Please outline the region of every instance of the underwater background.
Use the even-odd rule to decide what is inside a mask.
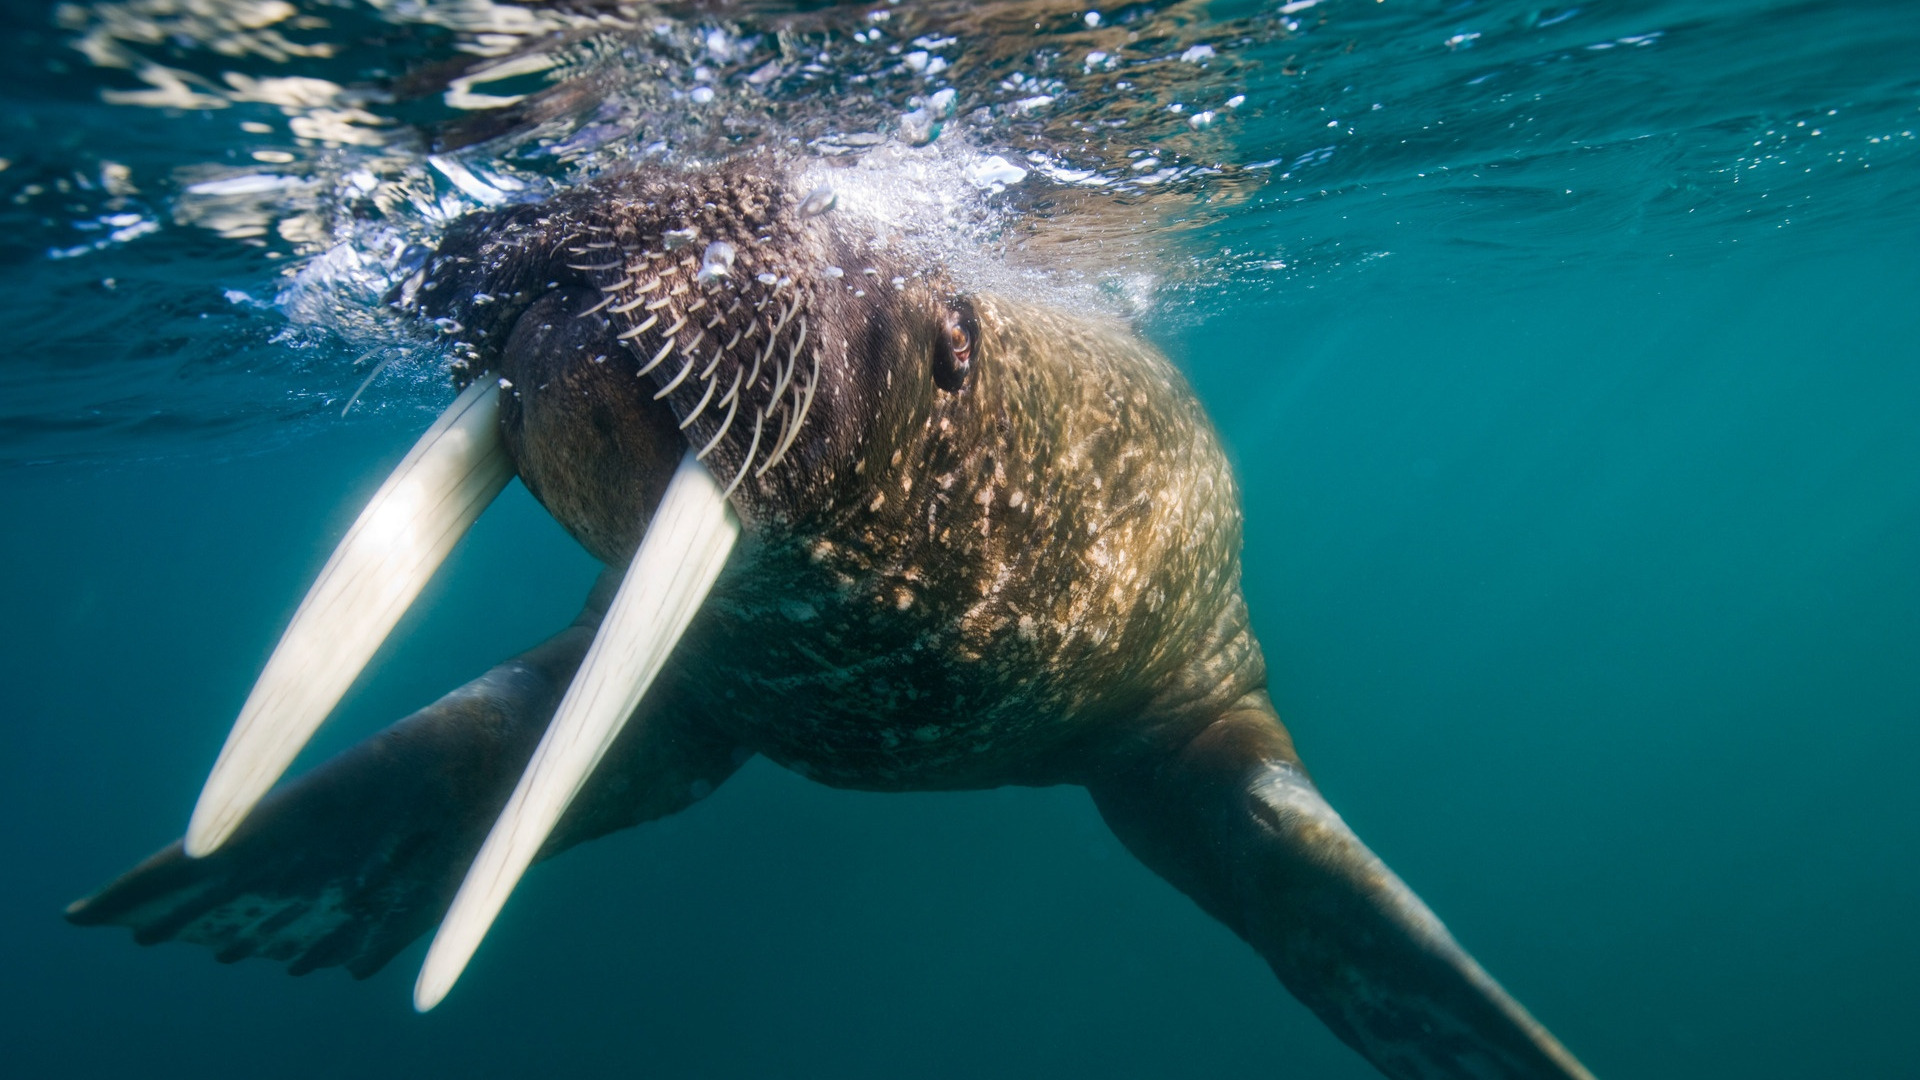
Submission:
[[[1078,788],[886,796],[829,790],[758,760],[690,811],[581,848],[529,875],[450,1000],[426,1017],[409,1007],[419,944],[365,984],[329,969],[310,977],[64,925],[60,909],[177,836],[235,712],[310,580],[377,483],[450,396],[435,343],[378,302],[449,219],[647,159],[690,165],[751,145],[834,158],[936,193],[932,241],[981,280],[1128,316],[1188,372],[1230,446],[1245,494],[1245,585],[1280,711],[1327,797],[1492,973],[1601,1077],[1915,1077],[1920,983],[1920,205],[1920,7],[1907,0],[1603,0],[1574,4],[1392,0],[1066,5],[497,5],[481,0],[122,0],[57,5],[11,2],[0,41],[0,665],[0,1069],[13,1076],[1372,1076],[1239,941],[1124,853]],[[598,568],[516,483],[463,543],[304,757],[303,768],[409,712],[570,621]]]

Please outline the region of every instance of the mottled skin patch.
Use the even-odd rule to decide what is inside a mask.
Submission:
[[[832,784],[870,788],[919,788],[1055,782],[1084,772],[1077,745],[1085,736],[1146,715],[1212,717],[1228,701],[1260,685],[1264,673],[1238,591],[1239,513],[1218,440],[1170,364],[1116,327],[1074,319],[992,297],[977,297],[980,334],[972,382],[960,394],[933,394],[900,439],[867,458],[860,496],[751,551],[715,604],[700,647],[689,650],[695,697],[749,746]]]
[[[270,796],[213,857],[189,861],[175,845],[67,912],[73,922],[131,925],[142,942],[179,938],[211,946],[223,960],[255,955],[370,974],[439,918],[574,672],[679,457],[700,451],[746,526],[726,570],[669,663],[551,837],[543,854],[677,810],[708,794],[755,751],[834,785],[881,790],[1082,783],[1128,849],[1257,949],[1285,984],[1346,1042],[1398,1080],[1592,1080],[1589,1073],[1457,946],[1435,915],[1357,838],[1313,787],[1264,689],[1266,674],[1239,589],[1241,526],[1234,483],[1217,439],[1188,387],[1165,358],[1113,322],[960,291],[937,269],[904,265],[883,230],[840,213],[810,213],[799,183],[768,159],[747,159],[707,173],[640,173],[460,224],[401,296],[456,337],[460,380],[500,379],[504,440],[527,487],[610,570],[575,625]]]

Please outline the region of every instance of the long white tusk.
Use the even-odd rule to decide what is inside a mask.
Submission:
[[[474,861],[430,947],[414,989],[414,1006],[423,1013],[438,1004],[461,974],[507,898],[654,680],[720,573],[742,527],[712,474],[691,452],[682,459],[587,654],[520,781]]]
[[[513,469],[498,431],[499,388],[486,379],[468,387],[430,427],[375,494],[319,574],[263,670],[226,741],[194,809],[184,843],[188,856],[203,857],[219,847],[284,771],[342,697],[448,553],[510,479]]]

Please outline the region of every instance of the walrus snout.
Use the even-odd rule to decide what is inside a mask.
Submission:
[[[889,466],[894,449],[935,414],[940,400],[964,396],[989,354],[975,309],[938,267],[914,266],[897,237],[817,197],[820,186],[771,159],[755,158],[697,171],[642,170],[581,186],[544,203],[476,214],[457,222],[421,275],[396,293],[399,302],[435,320],[454,341],[456,381],[501,379],[505,441],[529,487],[593,554],[616,564],[631,554],[673,462],[684,449],[712,471],[743,520],[760,525],[796,522],[827,511],[857,486],[859,469]]]
[[[623,565],[631,558],[685,448],[677,420],[663,402],[653,400],[651,386],[633,376],[631,363],[610,350],[611,327],[603,313],[580,314],[598,302],[598,291],[576,286],[547,292],[519,316],[501,354],[497,376],[501,389],[501,429],[507,449],[527,487],[588,551],[610,565]]]

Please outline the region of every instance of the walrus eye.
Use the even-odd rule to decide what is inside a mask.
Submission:
[[[970,360],[972,343],[968,334],[955,313],[949,312],[946,319],[947,349],[957,363],[964,365]]]
[[[977,337],[977,322],[971,305],[963,299],[954,299],[943,314],[940,342],[936,349],[933,368],[934,381],[941,390],[956,392],[963,388],[969,372]]]

